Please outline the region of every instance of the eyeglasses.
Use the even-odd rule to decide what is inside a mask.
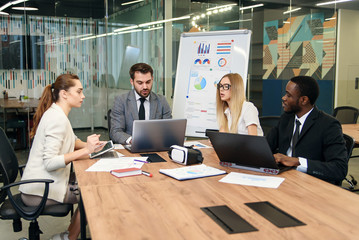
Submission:
[[[217,88],[219,91],[222,87],[223,90],[229,90],[231,86],[230,84],[223,84],[223,85],[219,83],[218,85],[217,83]]]

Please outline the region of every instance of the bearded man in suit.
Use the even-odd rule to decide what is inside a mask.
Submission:
[[[315,102],[319,94],[319,87],[317,81],[311,77],[305,76],[298,76],[292,78],[286,86],[286,93],[282,98],[282,105],[284,112],[281,117],[277,126],[273,128],[267,136],[267,140],[274,154],[276,162],[288,166],[293,166],[298,170],[306,173],[326,181],[339,185],[346,176],[348,168],[346,148],[341,126],[338,120],[327,114],[321,111],[315,106]]]
[[[153,71],[152,67],[145,63],[137,63],[132,66],[129,71],[130,77],[130,82],[134,89],[127,92],[116,97],[114,101],[114,105],[111,112],[111,120],[110,137],[115,143],[126,144],[131,144],[132,136],[133,121],[136,120],[163,119],[168,119],[172,118],[171,109],[165,97],[156,94],[152,92],[153,78]]]

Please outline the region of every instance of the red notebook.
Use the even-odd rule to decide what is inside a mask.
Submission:
[[[125,168],[127,169],[123,169],[111,170],[110,172],[111,174],[117,177],[122,177],[138,175],[142,174],[142,170],[138,168]]]

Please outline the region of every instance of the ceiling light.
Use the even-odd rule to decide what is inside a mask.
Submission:
[[[144,32],[156,30],[164,28],[161,26],[162,27],[157,27],[143,30]]]
[[[20,7],[12,7],[13,10],[17,10],[28,11],[36,11],[39,9],[35,7],[26,7],[22,6]]]
[[[291,9],[287,11],[283,12],[283,14],[287,14],[290,13],[301,10],[301,8],[297,8],[295,9]]]
[[[136,32],[143,31],[141,29],[138,29],[134,30],[127,31],[121,32],[115,34],[117,35],[123,34]]]
[[[28,0],[15,0],[17,1],[12,1],[11,4],[14,5],[24,2],[30,1]]]
[[[35,11],[40,10],[37,7],[37,5],[35,3],[27,1],[23,1],[17,0],[18,1],[13,1],[12,4],[13,7],[12,8],[13,10],[30,11]]]
[[[143,0],[136,0],[134,1],[126,2],[121,4],[122,6],[127,5],[133,4],[136,3],[145,1]]]
[[[213,11],[214,14],[218,13],[218,10],[216,9],[214,10]]]
[[[244,7],[242,7],[238,10],[242,10],[251,9],[264,6],[264,4],[257,4],[255,5],[248,6]]]
[[[182,16],[182,17],[167,19],[158,21],[150,22],[137,25],[140,27],[143,27],[151,25],[164,23],[169,22],[181,20],[185,19],[189,19],[191,17],[188,15],[186,16]]]
[[[1,7],[0,8],[0,12],[5,9],[13,5],[14,5],[25,2],[30,1],[28,0],[17,0],[15,1],[10,1]]]
[[[87,37],[80,39],[82,41],[96,38],[96,36],[89,36],[91,37]]]
[[[127,30],[134,29],[140,27],[137,25],[133,25],[135,26],[130,26],[116,29],[112,32],[118,32]]]
[[[1,12],[0,10],[0,15],[9,15],[9,14],[5,12]]]
[[[240,19],[242,20],[237,20],[224,22],[224,24],[237,23],[241,22],[245,22],[252,21],[252,19]]]
[[[316,6],[320,6],[333,4],[345,2],[351,1],[353,0],[340,0],[336,1],[332,1],[320,3],[316,4]]]
[[[212,10],[223,8],[227,7],[231,7],[237,5],[236,3],[232,4],[223,5],[211,8],[206,9],[207,11]]]
[[[212,13],[212,11],[210,11],[206,12],[207,15],[211,15]]]

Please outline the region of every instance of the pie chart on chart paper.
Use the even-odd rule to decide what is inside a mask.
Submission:
[[[205,88],[206,84],[206,79],[204,77],[200,76],[197,78],[196,79],[194,83],[194,87],[198,90],[201,90]]]

